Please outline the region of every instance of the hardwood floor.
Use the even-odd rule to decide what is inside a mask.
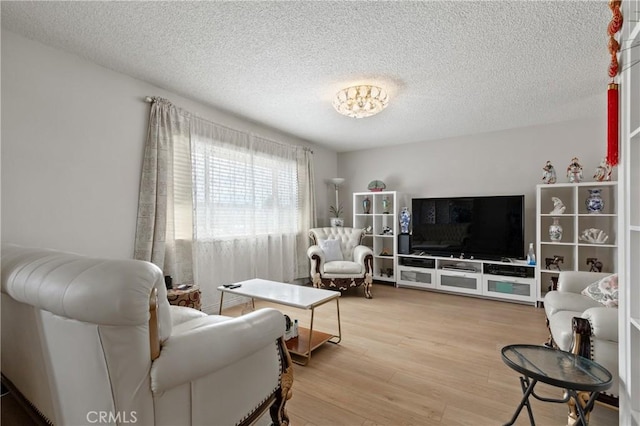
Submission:
[[[313,352],[311,362],[306,366],[295,365],[293,395],[287,405],[292,425],[500,425],[510,419],[522,396],[517,373],[506,366],[501,358],[500,349],[505,345],[517,343],[541,344],[547,337],[543,309],[531,306],[409,289],[399,289],[386,285],[373,285],[373,300],[364,299],[361,288],[348,292],[339,299],[343,339],[339,345],[327,344]],[[537,425],[564,425],[567,420],[567,405],[532,401],[532,407]],[[316,309],[314,329],[336,333],[335,303],[329,303]],[[609,426],[618,424],[618,412],[605,406],[597,405],[591,417],[591,426]],[[256,308],[271,306],[299,320],[302,326],[308,326],[310,312],[256,301]],[[561,390],[541,384],[535,387],[539,394],[556,398],[561,396]],[[518,418],[517,425],[529,425],[526,409]]]

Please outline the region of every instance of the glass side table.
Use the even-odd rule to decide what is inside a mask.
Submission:
[[[545,402],[566,403],[573,397],[579,418],[579,425],[587,426],[588,422],[587,414],[591,411],[599,393],[611,387],[612,377],[610,372],[597,363],[586,358],[567,352],[543,346],[531,345],[509,345],[501,349],[503,361],[511,368],[521,374],[520,380],[523,393],[523,397],[512,418],[506,425],[513,425],[524,406],[526,405],[531,425],[535,425],[533,414],[529,400],[531,395],[537,399]],[[567,390],[566,395],[563,399],[544,398],[534,393],[534,387],[538,381]],[[583,406],[577,392],[591,392],[590,397]]]

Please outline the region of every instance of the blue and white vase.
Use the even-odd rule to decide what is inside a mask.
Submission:
[[[556,242],[562,241],[561,240],[563,235],[563,229],[561,225],[559,223],[559,219],[555,217],[554,216],[552,225],[550,225],[549,230],[549,236],[551,241]]]
[[[403,234],[407,234],[409,233],[409,229],[411,218],[411,216],[409,211],[407,207],[403,207],[400,213],[400,221],[401,233]]]
[[[585,201],[585,203],[588,213],[593,214],[601,213],[604,208],[604,202],[601,196],[601,189],[588,189],[589,193],[588,197]]]

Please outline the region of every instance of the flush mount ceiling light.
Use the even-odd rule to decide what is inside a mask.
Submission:
[[[388,104],[388,96],[385,90],[376,86],[364,85],[354,86],[343,89],[338,92],[333,103],[334,108],[341,114],[355,118],[361,118],[374,115],[382,111]]]

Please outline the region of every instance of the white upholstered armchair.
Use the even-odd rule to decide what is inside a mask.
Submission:
[[[559,273],[556,289],[547,293],[544,298],[544,305],[547,323],[550,333],[548,345],[570,352],[575,353],[598,362],[612,373],[613,379],[612,386],[604,393],[600,394],[600,400],[609,404],[616,405],[619,392],[618,367],[618,307],[607,307],[592,298],[582,294],[583,290],[598,281],[611,276],[611,273],[604,273],[580,271],[564,271]]]
[[[368,247],[361,244],[364,237],[364,230],[346,227],[324,227],[310,229],[309,234],[312,244],[307,251],[310,262],[310,278],[315,288],[326,288],[344,291],[352,287],[363,286],[365,298],[372,298],[371,289],[373,281],[373,251]]]
[[[293,381],[291,361],[282,337],[285,330],[285,317],[276,309],[262,309],[237,318],[206,314],[190,308],[169,305],[162,273],[155,265],[142,261],[97,259],[56,251],[3,245],[1,256],[2,380],[15,395],[47,420],[57,425],[105,424],[176,425],[248,425],[269,412],[274,425],[289,424],[284,407]]]

